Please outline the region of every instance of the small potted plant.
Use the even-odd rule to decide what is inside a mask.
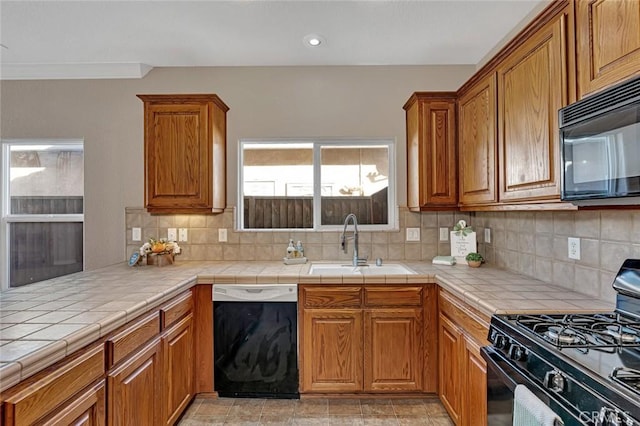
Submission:
[[[484,259],[482,255],[476,252],[472,252],[467,254],[465,258],[468,264],[468,266],[473,267],[479,267],[484,261]]]

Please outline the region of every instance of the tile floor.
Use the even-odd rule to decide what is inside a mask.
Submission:
[[[437,398],[405,399],[307,399],[298,400],[211,398],[196,397],[178,424],[182,426],[224,425],[379,425],[412,425],[435,426],[452,426],[453,424],[442,405]]]

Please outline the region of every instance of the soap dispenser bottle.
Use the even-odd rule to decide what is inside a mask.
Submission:
[[[294,258],[295,256],[296,249],[294,246],[294,244],[293,239],[290,239],[289,244],[287,248],[287,258]]]
[[[296,249],[297,249],[299,257],[304,257],[304,249],[301,241],[297,241]]]

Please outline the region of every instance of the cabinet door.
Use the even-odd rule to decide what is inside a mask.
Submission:
[[[486,363],[480,353],[480,346],[471,338],[467,336],[464,340],[464,361],[465,365],[464,372],[465,377],[462,381],[467,386],[463,396],[462,424],[472,426],[487,426],[487,390]]]
[[[413,95],[405,107],[406,111],[407,149],[407,205],[410,210],[415,211],[434,209],[457,206],[457,167],[455,137],[456,126],[455,101],[454,94],[448,98],[442,93],[424,93],[420,92]]]
[[[305,309],[303,315],[303,343],[301,349],[300,358],[302,365],[301,392],[357,392],[362,390],[362,372],[363,368],[362,359],[363,348],[362,321],[362,311],[358,309]]]
[[[229,108],[215,95],[196,94],[192,95],[137,95],[144,103],[145,119],[145,206],[150,213],[200,213],[223,212],[226,202],[226,112]]]
[[[455,424],[459,425],[461,418],[461,372],[463,365],[461,357],[463,338],[462,332],[445,316],[440,314],[439,335],[439,393],[441,401],[451,417]]]
[[[422,316],[422,309],[403,308],[377,309],[365,310],[364,315],[364,391],[420,391],[422,387]]]
[[[498,201],[496,188],[497,186],[498,172],[496,168],[497,145],[495,128],[496,124],[496,75],[492,73],[472,87],[459,98],[459,131],[458,136],[459,182],[460,204],[474,204],[493,203]]]
[[[107,374],[108,404],[108,425],[113,426],[138,425],[152,425],[164,423],[161,418],[162,412],[160,380],[162,373],[160,358],[161,348],[160,341],[158,337],[127,359]]]
[[[640,73],[640,2],[636,0],[581,0],[576,2],[576,21],[578,88],[579,98]]]
[[[498,122],[500,197],[500,201],[529,201],[551,199],[558,200],[560,192],[558,110],[566,104],[566,67],[565,14],[561,15],[543,27],[519,47],[498,66]]]
[[[147,208],[183,208],[187,207],[206,208],[210,205],[210,198],[212,178],[207,165],[210,161],[200,162],[200,159],[211,159],[211,151],[207,140],[208,118],[208,109],[206,104],[189,104],[185,105],[151,105],[147,107],[146,116],[146,173],[147,187],[145,204]]]
[[[102,380],[79,395],[73,398],[73,400],[58,410],[54,416],[42,422],[35,423],[39,426],[68,425],[81,426],[102,426],[106,424],[105,415],[106,411],[105,388],[105,382],[103,378]]]
[[[164,393],[162,401],[165,406],[164,416],[165,424],[170,425],[174,424],[177,419],[189,403],[194,395],[194,368],[193,317],[191,313],[189,315],[162,334],[162,348],[164,372],[164,377],[162,389]]]

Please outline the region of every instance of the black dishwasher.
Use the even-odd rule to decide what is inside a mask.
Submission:
[[[268,284],[246,285],[241,284],[217,285],[213,285],[214,324],[214,373],[215,389],[220,397],[299,398],[299,377],[297,355],[297,284]]]

